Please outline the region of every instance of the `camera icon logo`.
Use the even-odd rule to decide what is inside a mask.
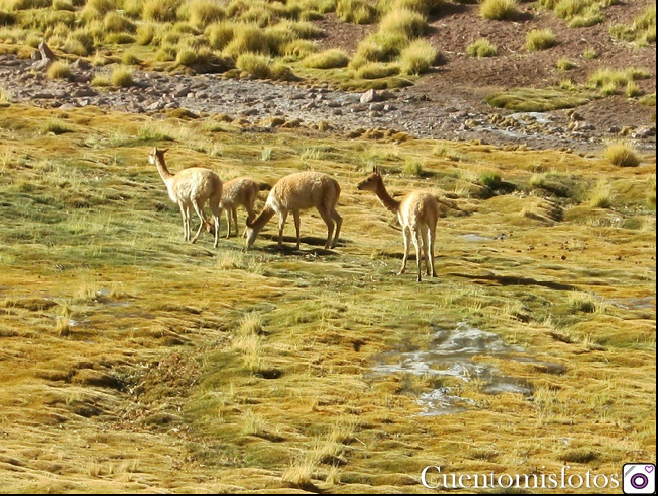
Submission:
[[[655,494],[655,482],[656,468],[654,464],[642,463],[633,463],[623,465],[623,483],[622,487],[624,494]]]

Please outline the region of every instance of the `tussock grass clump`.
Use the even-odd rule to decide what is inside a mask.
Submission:
[[[628,145],[624,143],[614,143],[607,147],[604,152],[604,157],[612,164],[622,167],[636,167],[640,165],[640,160],[634,150]]]
[[[226,55],[236,58],[243,53],[249,52],[258,53],[264,55],[271,55],[275,53],[271,46],[269,38],[263,35],[263,31],[255,24],[252,23],[248,24],[235,24],[234,27],[233,37],[223,50]]]
[[[72,72],[70,66],[67,62],[59,61],[54,61],[50,66],[47,71],[48,78],[53,79],[68,79],[72,76]]]
[[[561,71],[568,71],[574,69],[577,65],[569,59],[565,57],[561,57],[557,60],[556,65],[557,69]]]
[[[380,32],[397,32],[402,34],[409,39],[417,38],[424,35],[428,27],[427,19],[421,13],[406,9],[398,9],[390,12],[384,16],[380,23]]]
[[[147,21],[153,21],[166,22],[175,21],[177,17],[176,11],[181,2],[180,0],[145,0],[142,7],[142,18]]]
[[[222,20],[226,18],[226,11],[218,2],[211,0],[193,0],[188,4],[189,10],[189,21],[194,25],[200,27],[205,27],[214,22]]]
[[[345,51],[338,49],[331,49],[326,51],[311,55],[309,57],[305,58],[303,62],[306,67],[320,69],[329,69],[345,67],[349,64],[350,59]]]
[[[409,44],[409,40],[405,34],[400,32],[382,31],[370,35],[361,41],[353,58],[349,66],[353,68],[358,68],[369,62],[389,62],[398,57],[402,50]]]
[[[125,17],[115,11],[113,12],[108,12],[103,20],[103,27],[106,32],[113,32],[117,33],[126,32],[131,33],[135,32],[136,27],[134,23]]]
[[[515,20],[518,16],[518,0],[483,0],[481,3],[479,12],[481,17],[492,20]]]
[[[269,57],[264,56],[256,53],[247,52],[239,55],[236,61],[236,68],[245,73],[245,74],[257,79],[265,79],[270,78],[271,74],[269,65],[270,61]]]
[[[628,85],[629,82],[648,77],[650,75],[647,71],[636,68],[630,68],[622,70],[617,70],[606,68],[600,68],[588,78],[588,85],[594,89],[598,89],[605,94],[611,94]]]
[[[98,74],[95,74],[91,82],[92,87],[93,86],[104,87],[108,87],[112,85],[112,83],[108,74],[100,73],[96,73]]]
[[[356,76],[363,79],[377,79],[384,78],[396,75],[400,72],[400,67],[395,64],[387,64],[375,62],[369,62],[357,69]]]
[[[583,52],[582,57],[587,60],[592,60],[598,58],[599,54],[596,50],[592,48],[588,48]]]
[[[549,29],[533,29],[527,33],[525,45],[528,51],[537,51],[546,49],[554,46],[556,42],[556,38],[553,32]]]
[[[143,23],[138,26],[136,31],[135,42],[139,45],[145,46],[150,44],[155,38],[156,34],[156,24],[152,23]]]
[[[110,80],[113,86],[120,87],[124,88],[132,86],[134,83],[132,74],[133,74],[132,70],[128,67],[122,66],[118,66],[113,70],[111,75]]]
[[[283,48],[283,55],[287,58],[294,60],[301,60],[318,51],[318,46],[313,41],[302,39],[294,40],[286,44]]]
[[[612,191],[610,183],[605,179],[601,179],[596,184],[589,192],[589,205],[595,208],[609,208],[612,204]]]
[[[60,119],[54,118],[49,119],[43,124],[42,129],[42,133],[52,133],[56,135],[72,132],[73,130],[69,125]]]
[[[488,171],[483,173],[479,177],[479,183],[493,190],[499,188],[502,184],[502,179],[499,173],[494,171]]]
[[[209,25],[205,32],[210,44],[214,49],[222,50],[232,41],[235,36],[236,24],[230,21],[222,21]]]
[[[654,210],[656,209],[656,178],[655,173],[648,181],[648,192],[647,196],[646,201],[648,207]]]
[[[410,75],[418,75],[427,72],[436,62],[438,55],[438,50],[427,41],[423,39],[413,40],[406,48],[405,46],[400,55],[400,73]]]
[[[424,173],[423,167],[421,163],[414,160],[410,160],[406,162],[403,167],[402,170],[403,175],[414,177],[422,177]]]
[[[479,38],[467,46],[466,51],[468,55],[480,58],[488,57],[492,57],[498,55],[498,51],[497,46],[485,38]]]
[[[0,87],[0,104],[7,104],[11,102],[11,93],[7,90],[1,86]]]
[[[430,15],[439,13],[445,4],[445,0],[394,0],[392,3],[387,0],[380,0],[379,2],[380,10],[384,11],[389,10],[406,9],[418,12],[424,15]]]
[[[575,93],[566,89],[545,89],[523,88],[518,88],[503,92],[490,94],[486,99],[489,104],[493,106],[519,111],[544,111],[576,107],[589,101],[590,95]]]
[[[336,7],[336,14],[341,20],[355,24],[371,24],[376,21],[378,14],[377,9],[365,0],[338,0]]]
[[[622,40],[636,43],[641,46],[645,46],[656,42],[656,5],[649,7],[640,15],[635,19],[631,25],[617,24],[610,27],[609,32],[615,38]]]

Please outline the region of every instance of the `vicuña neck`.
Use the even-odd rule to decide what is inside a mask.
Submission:
[[[383,183],[384,182],[380,182],[375,192],[375,193],[385,208],[386,208],[394,213],[398,212],[401,202],[396,200],[389,195]]]
[[[156,154],[156,167],[163,181],[164,181],[166,185],[168,182],[173,176],[168,170],[166,166],[163,157],[162,159],[158,156]]]
[[[266,206],[258,217],[253,222],[250,227],[258,233],[264,227],[275,214],[275,210],[268,206]]]

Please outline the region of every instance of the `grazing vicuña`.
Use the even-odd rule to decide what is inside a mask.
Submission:
[[[341,189],[337,181],[326,174],[318,172],[297,172],[281,178],[274,186],[268,195],[263,211],[255,221],[249,224],[245,233],[247,247],[252,246],[261,230],[277,212],[280,216],[279,222],[278,244],[281,248],[283,229],[289,211],[292,211],[296,232],[296,249],[299,249],[300,241],[300,228],[299,211],[313,207],[317,208],[328,229],[328,234],[325,249],[336,247],[342,223],[342,218],[335,209],[339,198]],[[332,236],[335,227],[335,235],[332,242]]]

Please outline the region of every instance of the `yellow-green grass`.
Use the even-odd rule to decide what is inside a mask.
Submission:
[[[566,86],[563,81],[560,88],[539,89],[529,88],[516,88],[506,91],[494,93],[488,96],[486,100],[490,105],[518,111],[545,111],[563,108],[572,108],[583,104],[595,97],[593,94],[582,90],[574,91],[578,89],[570,85]]]
[[[556,41],[556,38],[553,32],[549,29],[533,29],[527,33],[525,46],[528,51],[538,51],[547,49],[555,45]]]
[[[498,50],[495,44],[494,44],[485,38],[479,38],[467,46],[466,51],[467,54],[479,58],[496,56],[498,54]]]
[[[419,479],[425,466],[448,467],[453,474],[531,474],[540,466],[543,473],[595,474],[618,475],[630,452],[647,461],[655,461],[655,156],[643,156],[642,167],[621,169],[599,155],[587,158],[561,151],[514,151],[463,142],[412,140],[401,143],[328,134],[301,127],[292,132],[246,133],[226,122],[221,133],[214,131],[221,115],[188,120],[125,114],[92,108],[59,110],[13,104],[0,109],[0,189],[3,207],[0,288],[0,414],[4,420],[0,473],[3,491],[39,493],[232,492],[275,492],[287,487],[330,492],[428,492]],[[222,240],[217,250],[206,232],[195,245],[184,243],[180,214],[147,156],[153,146],[169,147],[167,162],[172,172],[202,164],[226,178],[246,174],[273,184],[283,174],[310,169],[330,173],[343,189],[338,209],[344,220],[339,247],[323,251],[326,228],[317,213],[303,213],[301,251],[276,251],[276,218],[268,224],[252,249],[244,252],[241,239]],[[445,383],[478,406],[442,416],[423,416],[417,395],[439,385],[430,377],[373,374],[383,352],[431,348],[436,330],[456,328],[461,323],[498,334],[539,362],[480,356],[476,360],[533,385],[533,399],[515,393],[485,394],[482,379]],[[396,277],[403,245],[392,215],[370,194],[354,187],[374,162],[381,167],[390,193],[397,196],[419,187],[439,193],[448,215],[439,221],[436,278],[417,283],[413,272]],[[453,193],[496,173],[517,192],[481,198]],[[592,208],[587,193],[602,176],[610,187],[609,208]],[[71,132],[57,135],[41,131],[48,120],[62,121]],[[422,164],[423,176],[402,174],[408,164]],[[286,225],[284,244],[291,247],[293,227]],[[550,214],[555,204],[564,210],[563,218]],[[645,206],[653,186],[654,211]],[[260,160],[265,147],[273,151],[268,161]]]
[[[481,17],[491,20],[513,20],[517,18],[519,13],[518,10],[518,0],[483,0],[480,4],[479,11]]]

